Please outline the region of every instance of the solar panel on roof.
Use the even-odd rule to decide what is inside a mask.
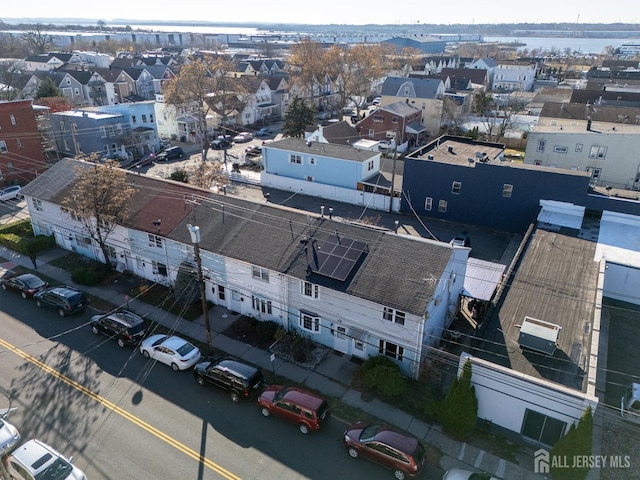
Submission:
[[[312,258],[309,266],[311,271],[328,277],[343,281],[347,278],[364,252],[368,251],[366,243],[349,238],[343,237],[336,233],[328,237],[322,244],[317,246],[317,242],[312,242]]]

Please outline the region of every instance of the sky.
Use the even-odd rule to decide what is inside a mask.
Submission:
[[[127,19],[229,22],[262,22],[359,25],[366,24],[487,24],[514,23],[640,23],[640,9],[636,0],[584,0],[577,2],[550,0],[511,3],[503,0],[458,0],[451,4],[421,0],[405,0],[397,4],[382,1],[365,4],[361,2],[338,0],[323,0],[319,2],[272,0],[243,0],[237,4],[225,1],[221,5],[209,0],[181,0],[177,2],[156,2],[128,0],[111,0],[105,3],[88,0],[68,0],[63,3],[41,0],[33,0],[27,9],[21,1],[4,1],[0,14],[0,19],[9,24],[14,19],[30,18],[34,20],[58,18],[75,18],[103,20],[108,24],[112,19]],[[32,12],[37,12],[38,17],[29,17]]]

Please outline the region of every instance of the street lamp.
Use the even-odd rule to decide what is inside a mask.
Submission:
[[[211,333],[206,295],[205,283],[203,273],[199,246],[200,240],[200,231],[199,227],[188,224],[187,227],[191,237],[191,240],[194,246],[194,254],[196,262],[202,305],[202,310],[203,312],[209,352],[211,354],[213,350],[212,345]]]

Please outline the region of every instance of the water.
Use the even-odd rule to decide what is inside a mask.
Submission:
[[[523,43],[526,45],[518,48],[518,50],[527,49],[530,51],[534,49],[538,50],[555,51],[563,54],[568,47],[573,52],[578,52],[584,54],[601,54],[607,46],[617,47],[626,42],[634,40],[633,39],[617,38],[586,38],[564,37],[484,37],[485,42],[498,42],[507,43],[514,42]]]

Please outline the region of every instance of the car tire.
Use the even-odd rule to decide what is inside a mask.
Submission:
[[[240,399],[240,397],[238,393],[234,391],[231,391],[230,395],[230,399],[235,403],[238,403]]]
[[[40,300],[36,300],[36,305],[38,308],[42,308],[42,304]]]
[[[353,447],[348,447],[348,453],[352,458],[356,458],[359,457],[359,452]]]
[[[21,292],[21,296],[23,299],[27,299],[28,297],[27,293],[25,292]]]
[[[269,417],[271,415],[269,409],[266,407],[262,407],[261,410],[262,415],[265,417]]]
[[[200,375],[196,376],[196,378],[197,383],[201,386],[204,386],[205,384],[205,378],[203,376]]]
[[[117,340],[117,344],[120,348],[124,348],[125,346],[125,345],[124,341],[120,338],[118,339]]]
[[[144,357],[149,358],[150,358],[150,355],[148,351],[146,350],[142,350],[142,353]]]
[[[7,290],[7,286],[3,283],[1,285],[2,289],[6,291]]]
[[[99,334],[99,330],[98,329],[95,325],[91,327],[91,329],[92,333],[97,335]]]
[[[305,435],[309,433],[309,427],[305,424],[302,423],[298,425],[298,428],[301,433]]]
[[[171,363],[171,367],[174,371],[178,371],[180,370],[178,365],[175,363]]]
[[[58,309],[58,313],[60,317],[64,317],[66,316],[66,312],[62,309]]]
[[[406,476],[405,473],[400,470],[395,470],[394,473],[395,478],[398,480],[405,480]]]

